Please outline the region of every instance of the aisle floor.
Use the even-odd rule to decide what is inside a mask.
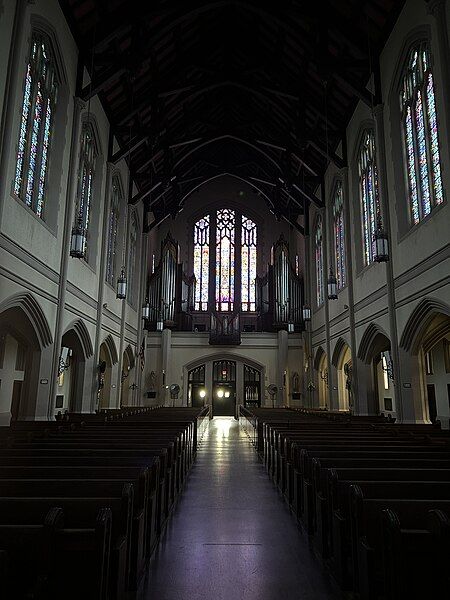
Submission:
[[[339,597],[333,589],[318,560],[312,556],[307,539],[298,529],[284,502],[271,482],[248,439],[234,419],[221,417],[211,420],[209,431],[202,442],[184,492],[173,514],[164,537],[152,561],[144,595],[145,600],[333,600]]]

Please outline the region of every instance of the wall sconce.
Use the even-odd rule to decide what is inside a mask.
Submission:
[[[199,392],[199,396],[202,400],[203,399],[206,397],[206,391],[205,389],[201,389]]]
[[[77,219],[76,224],[72,229],[71,237],[70,250],[70,256],[78,259],[84,258],[85,254],[86,240],[86,230],[83,225],[83,216],[80,214]]]
[[[327,283],[328,289],[328,299],[330,300],[334,300],[338,298],[337,293],[337,280],[333,273],[333,272],[330,266],[330,271]]]
[[[126,268],[122,267],[120,275],[118,278],[117,283],[117,291],[116,295],[117,299],[123,300],[126,298],[127,288],[127,278],[125,273],[125,269]]]

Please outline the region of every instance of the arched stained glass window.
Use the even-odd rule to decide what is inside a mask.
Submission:
[[[241,295],[242,311],[256,311],[256,286],[255,282],[257,273],[257,228],[255,223],[250,219],[242,215],[241,248]]]
[[[129,257],[128,272],[128,288],[129,292],[128,296],[130,304],[134,307],[136,303],[138,280],[136,275],[137,271],[136,265],[137,255],[138,233],[138,226],[135,212],[133,210],[131,214],[130,229]]]
[[[120,209],[123,199],[121,182],[118,175],[114,175],[112,180],[111,197],[111,201],[108,226],[108,242],[107,251],[106,274],[106,280],[110,285],[114,285],[115,281],[117,256],[117,241],[120,213]]]
[[[338,288],[341,289],[346,285],[345,248],[345,235],[344,216],[343,197],[342,182],[338,181],[335,188],[333,204],[334,243],[335,263]]]
[[[45,196],[48,172],[49,152],[53,126],[58,84],[54,61],[51,53],[49,39],[42,33],[34,32],[32,36],[31,49],[25,77],[14,183],[13,187],[14,193],[26,203],[40,218],[44,217]]]
[[[412,222],[415,224],[430,213],[433,207],[443,202],[444,197],[441,173],[438,133],[433,76],[431,69],[431,60],[427,42],[422,42],[411,49],[405,69],[400,97],[403,126],[403,132],[408,191]]]
[[[316,271],[316,297],[318,306],[322,305],[324,301],[324,258],[323,235],[323,230],[322,217],[319,215],[316,222],[315,239],[315,249]]]
[[[373,130],[365,130],[363,135],[359,152],[358,169],[359,167],[359,189],[362,219],[362,231],[364,251],[364,264],[367,265],[373,261],[374,251],[374,235],[380,215],[380,208],[378,186],[378,177],[375,153],[375,142]]]
[[[196,280],[194,308],[198,311],[206,311],[208,308],[209,269],[209,244],[210,218],[208,214],[195,223],[194,228],[194,273]]]
[[[76,215],[76,219],[81,218],[82,224],[86,231],[86,244],[88,247],[89,239],[89,224],[92,198],[93,188],[93,182],[95,169],[96,149],[93,129],[91,123],[88,122],[83,124],[81,139],[78,192],[77,196]],[[87,259],[87,248],[85,248],[85,256]]]
[[[216,233],[216,310],[221,311],[233,311],[234,303],[234,273],[235,251],[235,211],[228,209],[222,209],[217,211]]]

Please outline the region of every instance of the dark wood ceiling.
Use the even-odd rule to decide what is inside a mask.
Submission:
[[[59,0],[80,50],[80,59],[91,75],[91,83],[77,92],[86,100],[98,94],[111,124],[111,131],[121,147],[114,155],[110,147],[109,159],[115,161],[126,157],[139,192],[129,199],[135,203],[141,201],[155,214],[157,223],[168,214],[176,215],[189,192],[210,178],[223,173],[231,173],[255,185],[277,215],[295,221],[308,202],[323,202],[313,194],[330,160],[343,167],[346,156],[337,156],[336,151],[358,99],[370,105],[380,100],[366,88],[371,66],[377,80],[378,57],[404,3],[398,0],[280,0],[276,2],[259,0],[203,2],[164,0]]]

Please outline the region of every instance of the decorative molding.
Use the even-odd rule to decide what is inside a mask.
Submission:
[[[116,346],[113,338],[110,333],[101,343],[105,345],[107,349],[110,356],[111,361],[111,365],[113,365],[117,364],[119,359],[118,356]]]
[[[97,309],[97,301],[74,285],[74,284],[69,281],[67,283],[67,291],[80,300],[94,309]]]
[[[319,346],[316,351],[315,354],[313,364],[314,369],[318,372],[320,365],[320,363],[324,355],[326,355],[326,354],[322,346]]]
[[[28,252],[10,238],[3,233],[0,233],[0,248],[8,252],[13,256],[54,283],[59,284],[59,273]]]
[[[373,350],[377,337],[381,335],[389,340],[389,336],[385,332],[385,331],[376,324],[372,322],[367,328],[362,337],[357,354],[358,358],[362,360],[365,364],[370,364],[373,357]]]
[[[440,300],[433,298],[425,298],[419,302],[408,319],[400,339],[400,346],[405,350],[413,354],[417,354],[420,344],[425,333],[431,322],[436,315],[441,313],[450,317],[450,306]]]
[[[90,358],[93,354],[93,348],[90,336],[84,321],[79,319],[68,326],[66,330],[63,335],[69,331],[74,330],[79,338],[82,346],[84,355],[86,359]]]
[[[28,281],[6,269],[0,265],[0,275],[9,280],[21,286],[24,290],[28,290],[34,292],[38,296],[47,300],[57,305],[57,298],[53,295],[42,290]]]
[[[446,260],[450,260],[450,243],[441,248],[419,263],[394,278],[395,287],[397,288],[407,283],[433,268]]]
[[[43,349],[53,343],[53,339],[52,334],[46,317],[40,305],[34,296],[29,293],[24,292],[13,295],[0,304],[0,313],[13,308],[20,308],[27,316],[34,328],[40,344]]]
[[[354,309],[355,313],[365,308],[371,304],[382,298],[386,295],[387,291],[387,287],[388,286],[384,285],[376,291],[372,293],[356,303],[355,302]]]
[[[339,360],[341,356],[345,349],[349,347],[346,341],[341,337],[340,336],[335,346],[333,353],[332,352],[331,362],[334,367],[338,368]]]

